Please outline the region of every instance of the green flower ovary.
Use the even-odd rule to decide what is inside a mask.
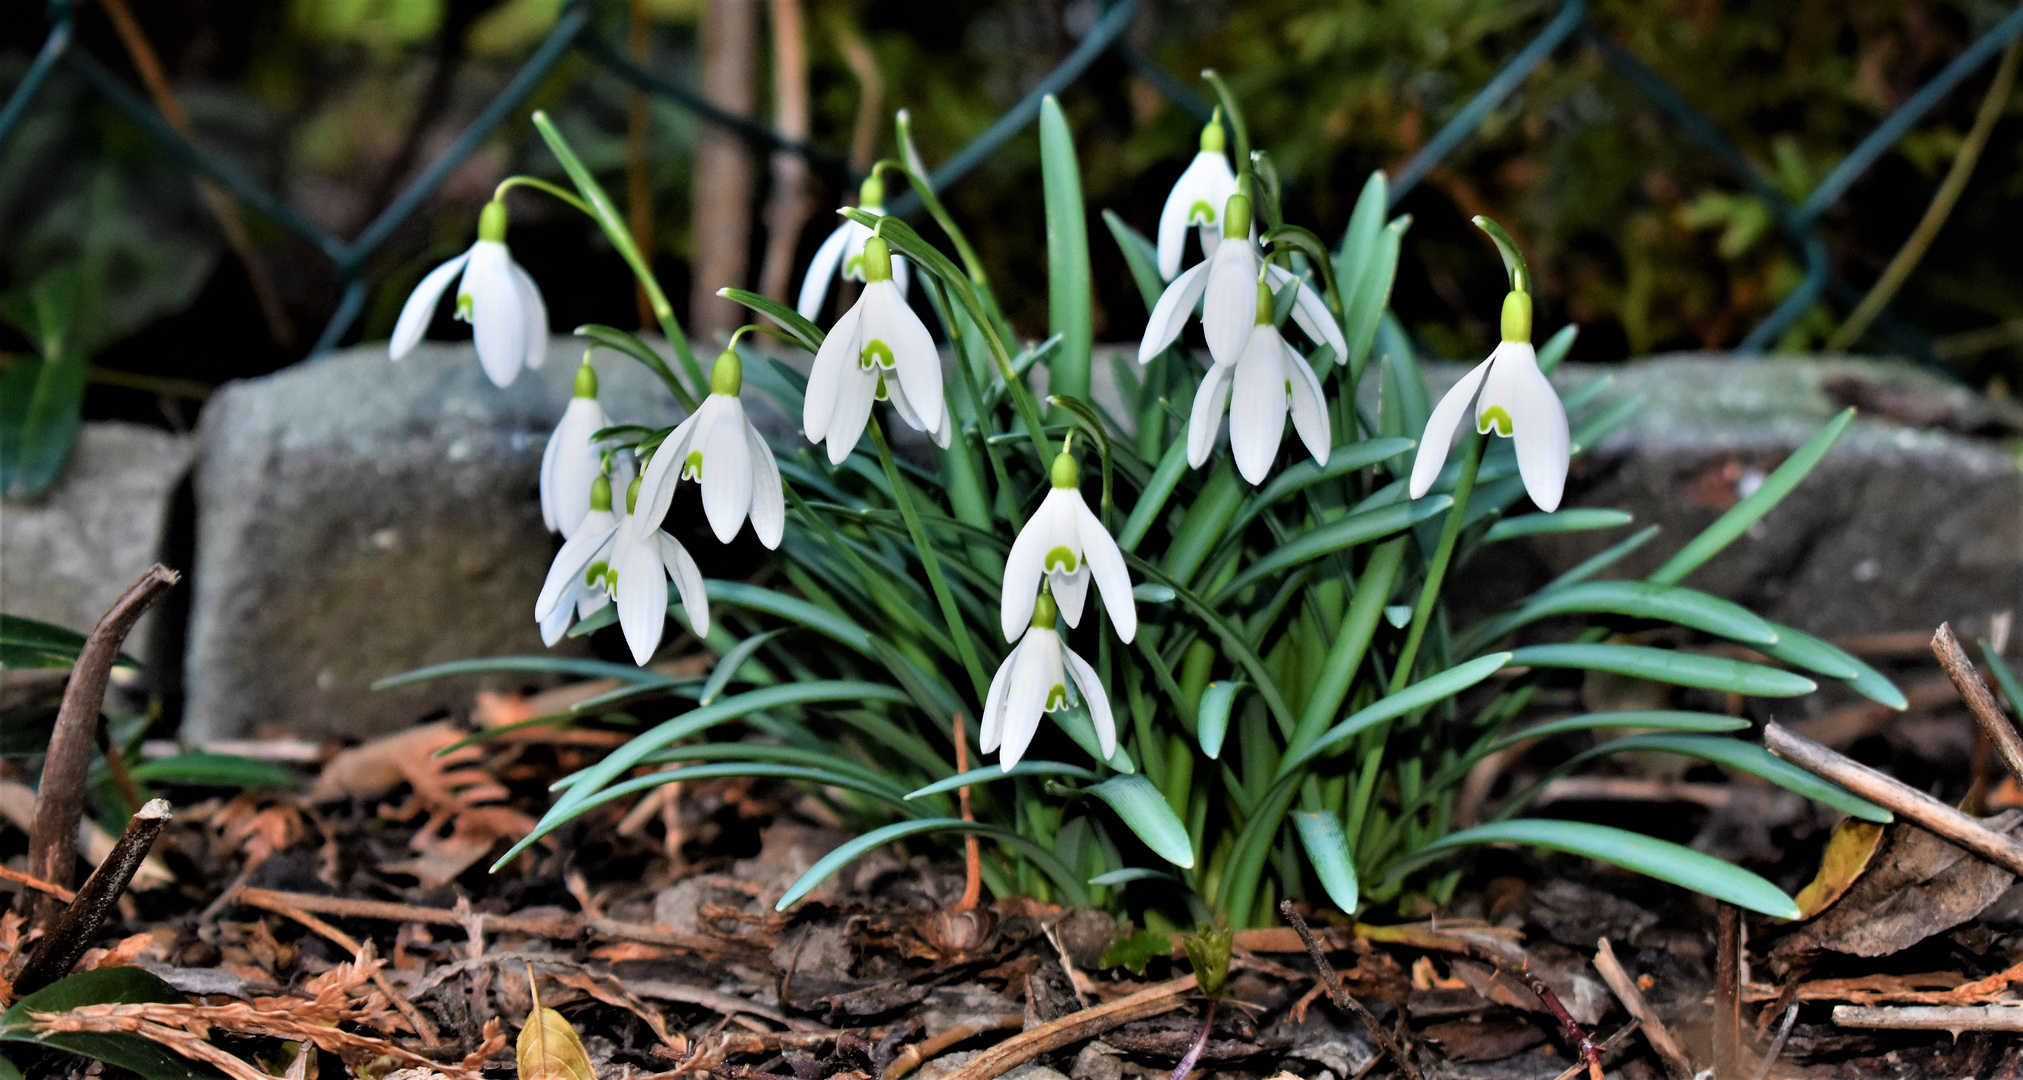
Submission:
[[[1512,437],[1514,430],[1514,421],[1510,414],[1500,405],[1491,405],[1478,416],[1478,433],[1486,434],[1494,429],[1496,433],[1505,437]]]
[[[1050,713],[1066,708],[1068,704],[1067,690],[1064,684],[1057,683],[1049,690],[1043,710]]]
[[[1060,572],[1074,574],[1080,566],[1080,562],[1075,552],[1065,545],[1059,545],[1048,551],[1043,560],[1043,569],[1048,572]]]
[[[1049,592],[1042,590],[1036,599],[1033,615],[1030,624],[1032,628],[1051,631],[1056,629],[1058,610],[1057,604]]]

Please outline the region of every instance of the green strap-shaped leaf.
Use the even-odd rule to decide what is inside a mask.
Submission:
[[[386,677],[374,682],[372,689],[382,690],[443,677],[490,673],[544,673],[573,675],[595,679],[613,679],[639,686],[675,685],[679,680],[633,665],[578,658],[535,655],[478,658],[441,663]],[[712,600],[717,599],[712,589]]]
[[[1119,775],[1084,790],[1108,804],[1134,833],[1162,858],[1183,869],[1192,868],[1195,863],[1193,848],[1187,830],[1155,785],[1141,774]]]
[[[1546,819],[1515,819],[1464,829],[1418,849],[1392,867],[1386,884],[1451,852],[1470,846],[1505,843],[1547,848],[1597,859],[1776,918],[1797,919],[1800,913],[1795,901],[1761,876],[1681,845],[1600,824]]]
[[[1110,871],[1089,879],[1088,884],[1102,886],[1114,886],[1142,880],[1161,880],[1179,884],[1178,879],[1168,873],[1146,868],[1128,867]]]
[[[1811,693],[1818,688],[1812,680],[1784,671],[1742,661],[1650,647],[1609,643],[1574,643],[1522,647],[1509,654],[1511,665],[1603,671],[1672,684],[1753,696],[1788,697]]]
[[[867,656],[871,654],[871,636],[869,631],[844,616],[803,599],[742,582],[709,579],[706,583],[707,594],[714,603],[765,612],[801,625],[836,640]]]
[[[1561,363],[1568,354],[1577,337],[1579,328],[1574,324],[1568,324],[1555,333],[1546,343],[1537,349],[1536,358],[1541,371],[1549,373]],[[1575,407],[1569,404],[1568,411],[1575,411]]]
[[[297,785],[296,777],[286,769],[274,763],[237,755],[205,752],[185,752],[174,756],[147,761],[132,767],[130,773],[133,779],[146,783],[225,787],[244,789],[292,789]]]
[[[1378,234],[1369,260],[1361,267],[1354,299],[1344,298],[1345,341],[1348,348],[1347,362],[1350,378],[1359,384],[1389,301],[1401,250],[1403,233],[1408,230],[1413,220],[1409,214],[1391,220]]]
[[[1017,848],[1057,885],[1068,902],[1078,906],[1087,904],[1087,897],[1080,879],[1049,849],[1015,832],[985,823],[964,821],[956,818],[931,818],[897,823],[874,830],[844,844],[825,856],[792,884],[776,905],[776,910],[784,911],[848,863],[887,843],[929,833],[975,833]]]
[[[1158,269],[1156,246],[1107,207],[1102,212],[1102,217],[1123,255],[1148,312],[1154,307],[1166,284]]]
[[[1338,815],[1332,812],[1301,811],[1293,814],[1294,823],[1309,860],[1329,897],[1344,914],[1354,915],[1359,901],[1359,886],[1352,855]]]
[[[796,765],[848,774],[866,783],[882,786],[883,792],[893,796],[902,796],[903,788],[891,778],[889,768],[881,769],[858,763],[829,746],[817,748],[753,742],[703,743],[671,747],[655,753],[643,761],[643,766],[689,761],[710,761],[747,760],[772,764]]]
[[[1007,770],[997,765],[982,766],[935,782],[907,793],[904,798],[911,800],[955,790],[959,788],[1019,776],[1066,776],[1086,781],[1098,780],[1098,773],[1080,766],[1052,761],[1024,760]]]
[[[0,668],[66,668],[74,664],[86,641],[85,635],[62,627],[19,616],[0,614]],[[123,652],[117,655],[117,663],[139,669],[141,663]]]
[[[1050,330],[1063,336],[1062,349],[1050,364],[1050,391],[1085,399],[1090,391],[1093,324],[1086,212],[1072,132],[1057,99],[1051,93],[1042,99],[1038,123],[1048,256]]]
[[[1634,520],[1633,515],[1619,510],[1595,508],[1570,508],[1551,513],[1535,513],[1502,519],[1487,531],[1482,542],[1488,543],[1534,535],[1599,530],[1620,527]]]
[[[1647,580],[1663,584],[1676,584],[1739,537],[1790,493],[1820,461],[1853,420],[1856,410],[1850,406],[1831,420],[1771,473],[1758,488],[1737,503],[1649,576]]]
[[[1113,771],[1129,774],[1138,772],[1137,765],[1120,740],[1107,760],[1101,757],[1101,744],[1085,702],[1079,702],[1074,706],[1049,713],[1047,717],[1089,755],[1092,760],[1101,761]]]
[[[1218,607],[1254,581],[1327,555],[1396,533],[1442,513],[1452,505],[1452,498],[1443,494],[1352,513],[1302,534],[1290,542],[1277,546],[1240,572],[1208,602]]]
[[[1663,733],[1630,736],[1605,743],[1576,756],[1572,763],[1623,752],[1652,751],[1678,754],[1716,762],[1762,778],[1815,801],[1866,821],[1886,824],[1893,820],[1892,813],[1772,754],[1760,746],[1724,736],[1701,734]]]
[[[1610,728],[1648,728],[1679,732],[1716,733],[1743,730],[1750,726],[1747,720],[1718,714],[1670,710],[1625,710],[1574,715],[1544,722],[1506,734],[1489,745],[1486,752],[1493,753],[1525,741],[1571,732]]]
[[[1536,595],[1511,614],[1495,620],[1479,640],[1494,640],[1517,628],[1543,618],[1568,614],[1609,613],[1643,619],[1662,620],[1768,650],[1780,637],[1769,623],[1737,604],[1689,588],[1638,581],[1603,581],[1580,583]]]
[[[2023,710],[2023,683],[2020,683],[2015,673],[1987,639],[1979,639],[1978,646],[2012,712]]]
[[[730,777],[761,777],[790,780],[854,791],[880,799],[902,810],[909,809],[898,786],[884,779],[871,779],[827,768],[765,762],[728,761],[689,766],[676,770],[665,770],[634,777],[602,789],[578,803],[574,811],[579,814],[632,794],[668,783]]]
[[[1120,549],[1131,553],[1158,519],[1173,491],[1187,471],[1186,438],[1182,437],[1173,440],[1141,492],[1117,538]]]
[[[748,307],[773,320],[795,344],[812,353],[818,351],[825,335],[814,323],[802,316],[794,309],[764,296],[741,289],[727,287],[719,290],[718,295]]]
[[[1226,734],[1231,711],[1236,695],[1247,685],[1240,681],[1215,681],[1206,687],[1197,710],[1197,736],[1203,754],[1211,759],[1218,759]]]
[[[741,641],[721,657],[703,686],[698,698],[699,705],[708,705],[714,702],[736,673],[755,652],[769,641],[785,631],[777,629],[753,635]]]
[[[1886,677],[1859,659],[1821,639],[1784,625],[1771,623],[1780,637],[1774,645],[1756,647],[1767,655],[1806,670],[1836,678],[1870,699],[1900,711],[1908,708],[1908,702],[1899,688]]]
[[[1512,661],[1513,653],[1505,652],[1476,658],[1416,682],[1357,711],[1330,729],[1305,750],[1287,757],[1280,765],[1277,776],[1282,780],[1314,758],[1345,743],[1367,728],[1435,703],[1475,685]]]
[[[1226,529],[1232,532],[1241,529],[1267,509],[1282,504],[1288,497],[1317,483],[1341,477],[1407,452],[1417,444],[1412,438],[1378,437],[1333,447],[1325,466],[1306,458],[1283,470],[1264,487],[1248,498]]]

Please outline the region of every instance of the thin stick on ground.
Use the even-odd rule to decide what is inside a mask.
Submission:
[[[2011,776],[2023,782],[2023,737],[2003,711],[1982,675],[1960,644],[1949,623],[1941,623],[1931,641],[1931,648],[1982,730],[1996,748]]]
[[[1024,1020],[1024,1013],[1004,1013],[974,1016],[956,1023],[917,1043],[905,1048],[881,1074],[880,1080],[897,1080],[950,1047],[981,1034],[1020,1027]]]
[[[77,894],[71,890],[31,876],[25,873],[0,866],[0,880],[5,880],[49,895],[67,904],[75,900]]]
[[[1694,1073],[1689,1057],[1644,997],[1635,981],[1621,965],[1607,938],[1598,940],[1598,949],[1592,963],[1629,1014],[1641,1021],[1645,1039],[1664,1064],[1668,1074],[1676,1080],[1690,1080]]]
[[[1840,1005],[1833,1008],[1832,1019],[1840,1027],[1906,1030],[1947,1031],[1990,1031],[2023,1032],[2023,1009],[2007,1005],[1965,1006],[1864,1006]]]
[[[180,579],[176,573],[157,563],[131,584],[100,619],[87,638],[71,673],[45,757],[31,830],[27,874],[61,889],[73,880],[79,822],[82,817],[85,788],[108,682],[122,644],[142,614]],[[48,930],[63,909],[52,896],[22,895],[32,925]]]
[[[1779,1057],[1794,1028],[1798,1012],[1798,1004],[1794,1001],[1785,1010],[1784,1017],[1777,1034],[1764,1057],[1753,1074],[1753,1080],[1766,1080],[1772,1068]]]
[[[167,801],[155,798],[131,817],[121,837],[34,949],[13,984],[17,995],[24,996],[58,981],[80,959],[124,892],[163,828],[173,815]]]
[[[1913,788],[1794,733],[1774,722],[1765,725],[1762,744],[1772,753],[1888,809],[1919,826],[2015,874],[2023,875],[2023,844],[1990,829],[1972,817]]]
[[[1738,907],[1721,902],[1717,915],[1717,949],[1712,1032],[1713,1040],[1712,1055],[1714,1075],[1723,1078],[1737,1076],[1741,1063],[1740,985],[1741,915]]]
[[[1600,1053],[1604,1056],[1614,1053],[1629,1036],[1642,1029],[1643,1022],[1634,1016],[1631,1020],[1600,1044]],[[1556,1076],[1553,1080],[1572,1080],[1588,1068],[1587,1062],[1578,1062]]]
[[[1075,1012],[1023,1032],[979,1053],[977,1057],[946,1076],[945,1080],[991,1080],[1043,1054],[1093,1038],[1129,1022],[1159,1015],[1179,1008],[1198,983],[1192,974],[1145,989],[1112,1002]]]
[[[354,956],[361,955],[365,947],[347,934],[301,909],[271,900],[265,890],[247,889],[242,892],[240,902],[270,911],[293,920]],[[430,1047],[440,1044],[439,1032],[427,1018],[378,971],[373,971],[372,981],[409,1023],[417,1035]]]
[[[1324,950],[1289,899],[1280,903],[1281,912],[1301,938],[1316,967],[1329,998],[1338,1008],[1360,1019],[1383,1054],[1391,1058],[1408,1080],[1421,1080],[1421,1074],[1407,1051],[1360,1001],[1347,992],[1326,956]]]
[[[1524,983],[1559,1024],[1565,1037],[1574,1045],[1576,1053],[1593,1080],[1602,1080],[1601,1046],[1573,1016],[1552,988],[1524,967],[1516,965],[1485,948],[1471,943],[1468,954],[1473,958],[1508,974]]]

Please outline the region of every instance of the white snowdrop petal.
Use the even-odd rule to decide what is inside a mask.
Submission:
[[[892,280],[902,300],[910,295],[910,267],[905,257],[895,254],[891,258]]]
[[[1301,279],[1290,318],[1312,342],[1333,346],[1336,363],[1347,363],[1347,345],[1339,325],[1320,293],[1308,282]],[[1267,264],[1267,274],[1275,293],[1287,282],[1297,280],[1293,274],[1275,264]]]
[[[1013,650],[998,667],[990,684],[980,724],[979,743],[979,752],[987,754],[996,750],[1002,738],[1004,705],[1008,692],[1011,674],[1016,667],[1019,647],[1015,646]],[[1008,772],[1010,766],[1004,766]]]
[[[803,432],[810,442],[820,443],[826,438],[844,381],[856,377],[859,350],[858,331],[863,312],[862,302],[852,307],[840,317],[825,337],[812,363],[808,384],[804,396]]]
[[[832,465],[840,465],[853,452],[862,436],[871,414],[876,387],[876,376],[850,369],[842,374],[836,401],[826,438],[828,457]]]
[[[659,522],[665,519],[680,481],[680,466],[687,456],[692,439],[710,405],[710,398],[706,398],[697,411],[682,421],[658,446],[650,459],[642,476],[635,509],[646,521]],[[617,477],[612,478],[614,496],[623,493]]]
[[[563,439],[563,427],[567,424],[568,416],[566,409],[563,419],[549,439],[544,449],[539,469],[539,499],[545,528],[551,532],[560,532],[556,511],[557,499],[554,483],[554,464],[557,451]]]
[[[620,627],[636,664],[643,667],[650,661],[664,633],[667,604],[667,578],[662,557],[652,536],[630,535],[640,526],[638,518],[630,518],[624,526],[614,552],[614,564],[618,576],[615,592]]]
[[[400,360],[419,343],[433,318],[435,310],[443,292],[457,275],[462,272],[470,257],[469,249],[430,271],[416,286],[403,306],[389,343],[389,355],[392,360]]]
[[[1545,374],[1538,367],[1534,353],[1527,344],[1522,355],[1501,362],[1517,367],[1518,376],[1513,382],[1514,441],[1521,475],[1528,494],[1540,510],[1550,513],[1556,510],[1562,500],[1570,456],[1570,433],[1564,406]]]
[[[1258,326],[1236,366],[1229,419],[1231,448],[1239,473],[1252,485],[1263,484],[1282,441],[1287,409],[1284,362],[1285,344],[1272,326]]]
[[[568,595],[572,585],[580,581],[586,570],[608,547],[617,529],[616,523],[593,523],[587,520],[574,536],[569,538],[556,555],[535,605],[535,619],[542,620]]]
[[[528,369],[538,369],[544,364],[549,332],[548,318],[544,301],[537,285],[523,267],[509,257],[506,264],[514,281],[525,323],[525,341],[524,364]]]
[[[704,512],[719,542],[728,543],[738,534],[751,505],[753,476],[749,444],[745,436],[746,419],[736,398],[711,395],[722,403],[702,445],[701,482]]]
[[[710,621],[704,579],[697,565],[683,546],[666,532],[655,529],[652,540],[657,544],[660,558],[680,597],[684,615],[693,633],[700,638],[709,632]]]
[[[925,424],[937,423],[942,412],[942,373],[940,355],[927,328],[908,306],[895,284],[888,280],[867,284],[860,306],[867,308],[861,333],[867,346],[872,339],[881,340],[891,349],[898,377],[908,401]],[[936,429],[923,426],[922,430],[934,435]]]
[[[1295,430],[1315,461],[1324,465],[1331,455],[1331,424],[1319,379],[1309,363],[1281,341],[1283,353],[1282,364],[1287,374],[1286,382],[1290,392],[1289,406]]]
[[[1006,560],[1001,591],[1001,629],[1007,642],[1018,641],[1031,620],[1036,600],[1045,554],[1054,544],[1041,524],[1047,520],[1045,514],[1035,514],[1015,539]]]
[[[570,597],[566,602],[557,604],[547,617],[539,620],[539,627],[544,646],[552,647],[560,640],[575,619],[576,613],[575,597]]]
[[[1116,736],[1114,716],[1107,693],[1093,667],[1072,650],[1063,648],[1066,671],[1074,681],[1078,692],[1087,706],[1098,737],[1100,749],[1105,760],[1113,756],[1116,750]]]
[[[1169,284],[1154,305],[1138,353],[1138,363],[1145,364],[1172,345],[1179,337],[1207,285],[1208,262],[1203,262],[1187,270]]]
[[[1053,596],[1056,602],[1060,617],[1071,627],[1079,627],[1091,579],[1085,569],[1079,569],[1073,573],[1064,573],[1060,571],[1049,571],[1048,575]]]
[[[512,383],[524,365],[526,325],[518,290],[508,267],[509,257],[504,245],[480,240],[474,247],[459,289],[471,297],[470,313],[476,349],[482,367],[492,382],[502,388]]]
[[[1234,365],[1215,364],[1210,366],[1197,390],[1190,413],[1188,429],[1188,459],[1190,467],[1199,468],[1212,455],[1223,414],[1230,401]]]
[[[818,317],[830,285],[836,274],[844,253],[844,249],[854,223],[846,219],[824,241],[817,250],[806,272],[797,300],[796,309],[803,317],[813,321]]]
[[[1137,624],[1134,598],[1126,564],[1118,545],[1084,501],[1077,498],[1075,507],[1083,560],[1098,589],[1118,639],[1127,644],[1133,641]]]
[[[1211,357],[1217,364],[1232,365],[1238,362],[1256,323],[1258,260],[1250,242],[1243,238],[1225,238],[1217,245],[1207,273],[1203,314],[1203,325]]]
[[[784,499],[782,483],[775,457],[769,445],[756,429],[747,422],[744,431],[751,451],[753,487],[750,510],[750,518],[755,534],[767,549],[777,549],[783,537],[784,523]]]
[[[598,455],[591,437],[608,425],[608,419],[595,399],[573,398],[550,440],[550,447],[555,450],[553,473],[543,475],[544,506],[551,487],[555,504],[555,529],[567,537],[573,535],[589,510],[590,491],[598,475]]]
[[[1007,769],[1017,764],[1031,743],[1044,712],[1045,701],[1053,683],[1048,676],[1047,651],[1060,649],[1058,635],[1051,630],[1031,629],[1015,655],[1016,664],[1009,681],[1001,735],[1000,758],[1002,766]]]
[[[1454,435],[1494,359],[1493,352],[1491,357],[1472,369],[1453,385],[1432,411],[1418,446],[1409,483],[1409,497],[1416,499],[1424,496],[1438,477],[1450,449]]]

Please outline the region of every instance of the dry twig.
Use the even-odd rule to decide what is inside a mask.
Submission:
[[[1740,1066],[1741,1050],[1740,994],[1741,984],[1741,909],[1729,904],[1720,903],[1717,916],[1717,953],[1714,991],[1713,1042],[1712,1054],[1714,1075],[1719,1078],[1735,1076]]]
[[[1196,988],[1196,978],[1190,974],[1146,989],[1111,1002],[1072,1013],[1023,1032],[980,1053],[977,1057],[946,1076],[945,1080],[990,1080],[1040,1055],[1089,1039],[1129,1022],[1165,1013],[1182,1006],[1185,996]]]
[[[1280,909],[1302,941],[1320,976],[1322,985],[1337,1007],[1361,1020],[1382,1052],[1396,1063],[1401,1073],[1410,1080],[1419,1080],[1421,1074],[1410,1055],[1365,1006],[1345,989],[1325,955],[1324,950],[1290,900],[1281,901]]]
[[[2023,1032],[2023,1008],[2012,1005],[1962,1006],[1919,1006],[1879,1007],[1843,1005],[1833,1009],[1832,1018],[1836,1025],[1848,1027],[1907,1030],[1980,1031]]]
[[[1941,623],[1931,641],[1931,648],[1982,730],[1997,749],[2012,777],[2023,782],[2023,737],[2005,714],[1982,675],[1961,646],[1949,623]]]
[[[15,993],[23,997],[49,985],[66,975],[84,954],[90,942],[118,902],[172,813],[166,800],[156,799],[143,806],[130,820],[109,856],[97,867],[34,950],[14,982]]]
[[[1667,1071],[1676,1080],[1684,1080],[1693,1076],[1694,1072],[1689,1058],[1638,988],[1635,981],[1624,969],[1615,955],[1608,938],[1598,940],[1598,949],[1592,962],[1611,990],[1629,1013],[1642,1023],[1645,1038],[1664,1063]]]
[[[1002,1013],[998,1014],[978,1014],[957,1022],[918,1043],[906,1047],[881,1074],[880,1080],[898,1080],[912,1071],[923,1062],[933,1058],[952,1046],[987,1032],[1013,1029],[1022,1026],[1024,1013]]]

